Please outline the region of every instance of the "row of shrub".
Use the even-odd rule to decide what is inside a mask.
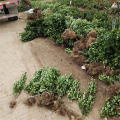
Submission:
[[[106,14],[104,14],[104,16],[101,21],[94,18],[93,20],[88,22],[86,19],[77,18],[79,14],[79,12],[78,8],[72,8],[67,6],[66,9],[65,6],[67,5],[64,5],[60,3],[48,3],[40,2],[40,6],[42,11],[42,18],[40,19],[38,19],[32,22],[28,22],[24,32],[22,33],[21,34],[21,40],[22,42],[26,42],[34,39],[38,37],[45,36],[50,36],[50,39],[54,41],[58,44],[66,44],[64,45],[72,49],[73,47],[74,41],[69,40],[69,41],[66,42],[63,40],[61,38],[62,33],[68,28],[76,33],[79,39],[80,39],[81,35],[84,36],[88,33],[93,29],[97,32],[97,38],[95,43],[91,44],[91,46],[87,49],[84,51],[84,55],[87,56],[88,60],[85,62],[89,63],[101,61],[104,65],[108,65],[112,68],[119,68],[120,66],[118,66],[118,65],[120,58],[119,54],[120,52],[119,47],[120,49],[120,40],[119,42],[120,36],[120,29],[116,29],[112,31],[108,31],[107,28],[109,29],[111,28],[111,24],[105,27],[100,27],[101,22],[105,22],[105,18],[107,18]],[[51,10],[51,12],[47,12],[50,10]],[[110,82],[113,83],[113,82],[114,81]],[[65,16],[64,14],[65,12]]]
[[[103,10],[104,9],[103,6],[100,5],[97,1],[98,0],[72,0],[72,4],[71,2],[72,6],[79,7],[86,8],[90,10],[94,8],[98,9],[99,10]],[[59,2],[58,1],[68,5],[70,5],[70,0],[53,0],[55,1]],[[111,7],[112,4],[106,4],[106,7]],[[104,1],[107,2],[109,1]]]

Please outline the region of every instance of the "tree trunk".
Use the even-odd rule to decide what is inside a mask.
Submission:
[[[113,16],[112,29],[112,30],[116,28],[115,27],[117,17],[117,13],[116,12]]]

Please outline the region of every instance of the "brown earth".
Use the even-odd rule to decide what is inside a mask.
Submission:
[[[71,57],[73,60],[74,61],[77,63],[79,63],[77,64],[81,66],[86,63],[84,62],[87,60],[87,56],[86,58],[83,54],[82,56],[82,51],[85,49],[89,48],[90,44],[95,42],[95,38],[97,37],[97,33],[95,31],[91,30],[92,31],[88,33],[87,36],[88,37],[81,36],[81,39],[76,41],[75,43],[74,41],[74,47],[71,54]],[[70,36],[67,34],[64,35],[64,32],[63,35],[64,36]],[[69,31],[68,33],[70,33]]]
[[[117,85],[111,85],[108,93],[109,93],[111,100],[114,96],[115,94],[116,96],[116,90],[120,95],[120,84],[115,84]]]
[[[62,101],[58,100],[55,99],[54,95],[50,95],[50,93],[46,92],[44,92],[40,95],[34,96],[28,97],[30,98],[25,99],[24,104],[25,102],[25,105],[31,106],[35,104],[37,104],[39,108],[40,107],[45,107],[49,109],[50,110],[55,110],[53,111],[60,115],[64,116],[67,115],[69,119],[70,120],[72,120],[72,115],[74,118],[74,120],[82,120],[82,118],[78,116],[80,115],[76,114],[77,113],[69,109],[63,104],[62,105]]]
[[[40,19],[41,18],[41,14],[40,7],[39,8],[35,8],[33,11],[33,14],[29,14],[27,17],[28,20],[35,20],[39,18]]]
[[[91,63],[88,68],[87,73],[91,75],[98,76],[99,74],[103,74],[104,72],[104,65],[102,63],[98,62],[94,63]]]
[[[19,13],[19,20],[15,21],[7,22],[9,21],[0,21],[0,53],[1,57],[0,62],[0,95],[0,120],[22,120],[20,119],[29,120],[68,120],[68,116],[61,116],[57,114],[53,111],[48,110],[47,108],[41,107],[32,106],[31,108],[27,107],[23,104],[23,101],[28,95],[23,92],[20,94],[18,98],[16,98],[17,105],[14,109],[9,108],[9,101],[11,101],[15,99],[12,94],[12,89],[13,83],[17,80],[19,80],[22,73],[27,72],[27,83],[31,80],[34,72],[39,69],[47,66],[59,68],[61,75],[65,74],[69,75],[69,74],[73,73],[74,78],[78,78],[80,82],[80,88],[84,88],[84,90],[87,90],[88,84],[89,81],[90,83],[91,77],[76,64],[72,61],[70,55],[65,52],[65,50],[53,43],[47,38],[38,38],[32,41],[25,43],[21,43],[19,35],[19,33],[23,32],[26,25],[26,17],[23,13]],[[108,86],[102,83],[101,81],[97,80],[97,87],[98,91],[95,98],[95,102],[92,109],[89,114],[84,117],[82,117],[82,120],[102,120],[100,117],[100,110],[104,103],[104,101],[108,95],[107,88]],[[69,109],[73,111],[80,116],[82,116],[77,102],[78,101],[68,102],[67,97],[64,97],[65,104],[68,108]]]
[[[67,28],[61,36],[61,39],[66,40],[75,40],[73,39],[78,40],[77,37],[77,36],[74,31],[71,31],[68,29]]]
[[[120,73],[120,69],[111,70],[110,66],[106,66],[104,69],[104,64],[103,64],[99,62],[87,64],[85,64],[87,63],[83,64],[84,62],[83,60],[83,63],[82,63],[86,70],[88,74],[93,75],[91,76],[98,77],[100,75],[110,76],[111,75],[119,74]],[[80,56],[80,55],[79,54],[79,56]],[[87,59],[87,58],[86,57],[86,59]]]

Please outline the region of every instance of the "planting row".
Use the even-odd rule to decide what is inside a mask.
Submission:
[[[96,83],[94,79],[89,83],[88,84],[88,90],[81,94],[82,89],[79,89],[78,91],[79,86],[79,82],[76,78],[76,80],[73,80],[73,78],[72,74],[67,76],[67,75],[60,76],[58,69],[54,68],[50,68],[46,67],[48,68],[43,68],[35,72],[31,81],[30,80],[28,84],[25,84],[26,78],[26,73],[25,73],[21,76],[20,80],[15,82],[13,86],[13,95],[19,95],[21,92],[23,88],[25,92],[33,96],[30,97],[34,98],[36,96],[40,97],[39,96],[45,93],[45,92],[50,93],[51,97],[53,94],[53,96],[55,95],[57,100],[61,100],[61,98],[65,95],[67,95],[68,99],[71,100],[77,100],[82,113],[84,115],[88,114],[91,109],[92,109],[92,105],[94,104],[95,95],[97,91],[97,88]],[[120,97],[119,93],[120,87],[119,85],[111,87],[110,97],[105,100],[105,104],[102,108],[101,113],[100,111],[100,115],[103,119],[104,117],[107,118],[113,116],[120,117],[119,109],[120,101]],[[28,101],[30,105],[34,104],[30,102],[34,101],[31,99],[32,101]],[[48,102],[52,99],[49,98],[46,98]],[[40,106],[40,101],[39,104]]]
[[[76,78],[76,80],[73,80],[73,78],[72,74],[67,76],[67,75],[60,76],[58,69],[54,68],[44,68],[35,72],[31,81],[30,80],[28,84],[25,84],[26,78],[26,73],[24,73],[21,77],[20,81],[16,81],[13,86],[13,95],[17,95],[21,93],[21,92],[23,88],[25,92],[30,94],[33,95],[38,95],[43,93],[44,92],[48,92],[52,95],[54,94],[56,95],[57,93],[57,99],[60,100],[63,96],[67,94],[67,96],[69,99],[70,100],[78,100],[79,107],[81,108],[83,116],[84,115],[86,115],[92,108],[92,104],[93,106],[96,90],[97,92],[96,84],[95,80],[93,80],[89,83],[88,90],[81,94],[81,89],[77,90],[79,86],[79,82]]]
[[[82,20],[81,18],[75,19],[80,11],[76,7],[76,9],[68,7],[66,9],[65,6],[59,3],[51,4],[50,3],[44,4],[44,2],[40,2],[41,6],[42,14],[41,18],[31,22],[28,22],[24,32],[22,33],[21,34],[21,40],[22,42],[26,42],[32,40],[37,37],[46,36],[50,36],[50,40],[54,41],[58,44],[63,44],[66,48],[67,46],[66,51],[70,54],[73,47],[73,50],[72,55],[76,62],[82,66],[85,63],[89,64],[90,63],[96,62],[100,62],[104,64],[104,65],[99,71],[95,70],[94,74],[89,72],[88,73],[92,75],[101,74],[102,76],[104,72],[102,72],[107,70],[107,66],[110,66],[109,71],[118,69],[117,72],[113,72],[105,74],[104,75],[106,75],[106,77],[114,74],[118,76],[113,78],[118,78],[118,79],[113,80],[109,79],[107,81],[109,82],[105,82],[105,80],[103,80],[103,77],[98,77],[104,82],[109,84],[114,83],[115,80],[119,80],[120,79],[118,77],[120,72],[119,67],[120,69],[120,55],[119,57],[120,49],[120,40],[119,42],[120,36],[120,30],[118,29],[108,31],[107,32],[105,28],[98,26],[99,22],[96,18],[91,22],[86,21],[88,20]],[[90,33],[91,30],[95,31],[97,32]],[[64,13],[66,13],[66,15],[63,14],[65,10],[68,10]],[[80,54],[80,51],[82,51],[82,54]],[[51,12],[50,9],[52,9],[53,10]],[[55,9],[57,6],[57,10]],[[62,11],[61,13],[61,9],[62,7]],[[106,70],[102,70],[105,68]],[[78,55],[78,57],[75,56]]]

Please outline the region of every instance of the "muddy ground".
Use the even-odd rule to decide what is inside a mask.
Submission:
[[[52,111],[49,110],[45,108],[40,108],[36,106],[28,107],[23,104],[23,101],[28,95],[23,92],[21,94],[16,100],[16,105],[13,109],[9,108],[9,103],[10,101],[15,99],[12,94],[12,87],[14,82],[19,79],[22,73],[27,72],[27,83],[32,77],[34,72],[39,69],[45,67],[49,66],[51,67],[55,67],[59,69],[61,74],[66,74],[68,75],[73,72],[74,78],[79,78],[80,84],[80,88],[83,87],[86,91],[88,86],[88,82],[90,82],[91,78],[86,72],[82,70],[80,66],[79,66],[71,60],[70,55],[66,53],[64,49],[49,40],[49,38],[38,38],[32,41],[25,43],[21,43],[19,35],[19,33],[23,32],[24,28],[26,25],[26,18],[23,13],[19,13],[19,20],[15,21],[7,22],[9,21],[1,21],[0,24],[0,78],[0,120],[68,120],[68,117],[61,116]],[[91,112],[85,118],[84,116],[82,120],[101,120],[100,115],[100,111],[105,99],[106,99],[107,95],[107,86],[102,83],[103,82],[97,81],[97,85],[98,91],[96,95],[95,102],[95,103]],[[65,105],[77,113],[81,116],[81,113],[78,105],[76,101],[72,102],[67,102],[67,99],[68,98],[64,97]]]

